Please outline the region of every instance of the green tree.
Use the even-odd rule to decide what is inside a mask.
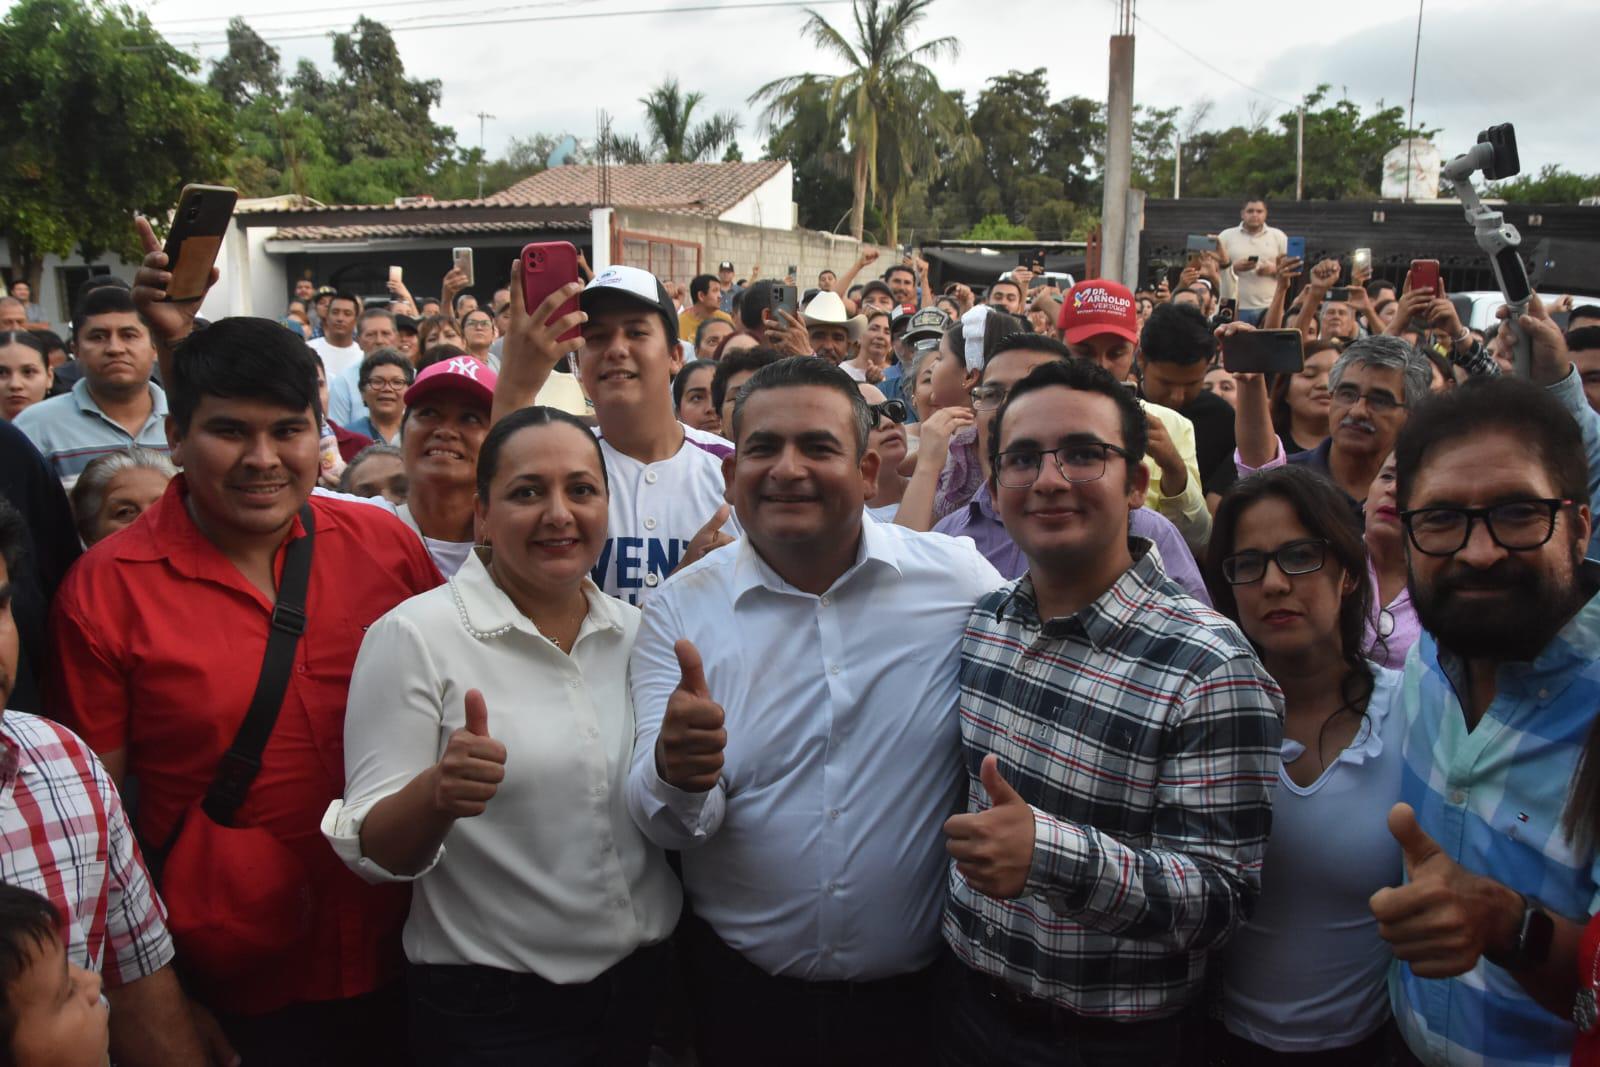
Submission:
[[[1489,195],[1518,203],[1575,204],[1587,197],[1600,196],[1600,174],[1585,175],[1567,171],[1554,164],[1543,166],[1537,175],[1521,175],[1505,181],[1488,184]]]
[[[767,101],[764,120],[773,125],[794,111],[796,93],[808,92],[818,83],[826,85],[830,115],[844,115],[853,161],[851,235],[859,239],[863,235],[867,202],[879,185],[880,140],[897,137],[903,148],[916,139],[919,117],[914,110],[913,100],[929,101],[944,95],[927,63],[959,56],[959,42],[951,36],[913,45],[910,37],[933,0],[856,0],[853,6],[854,40],[847,37],[816,12],[811,10],[801,32],[819,49],[844,65],[846,73],[836,76],[802,74],[769,81],[752,95],[749,102]],[[897,131],[886,130],[891,120],[901,124]]]
[[[799,87],[790,94],[786,119],[771,128],[764,154],[765,158],[790,160],[794,174],[794,194],[800,226],[828,232],[836,231],[851,209],[850,157],[844,141],[843,116],[829,111],[827,88],[818,80]]]
[[[281,53],[265,41],[241,17],[235,16],[229,20],[226,32],[227,52],[221,60],[213,61],[208,82],[228,106],[240,110],[261,97],[278,104],[282,101]]]
[[[76,249],[89,259],[109,250],[132,259],[140,254],[129,216],[134,209],[164,221],[184,183],[220,177],[228,143],[228,120],[220,98],[193,77],[200,64],[168,44],[153,28],[146,15],[127,6],[77,0],[19,0],[0,21],[0,145],[0,237],[5,237],[15,266],[37,290],[44,255],[69,255]]]
[[[668,78],[639,101],[644,107],[652,154],[660,162],[700,162],[733,143],[741,122],[732,112],[719,112],[698,123],[694,122],[694,113],[705,98],[702,92],[682,92],[676,78]]]
[[[1029,227],[1010,222],[1002,215],[995,214],[984,217],[962,235],[962,239],[971,240],[1036,240],[1036,234]]]

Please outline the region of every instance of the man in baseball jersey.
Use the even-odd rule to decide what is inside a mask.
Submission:
[[[511,321],[495,396],[494,420],[531,403],[556,364],[570,353],[577,353],[580,380],[594,407],[610,493],[608,538],[591,576],[604,592],[639,605],[674,569],[731,540],[737,529],[726,501],[721,459],[733,452],[730,441],[686,426],[676,419],[669,382],[681,363],[674,305],[658,280],[647,271],[622,265],[603,269],[585,286],[567,285],[531,311],[523,306],[520,263],[513,264]],[[581,311],[557,317],[556,311],[576,293]],[[558,340],[574,326],[581,326],[581,338]]]

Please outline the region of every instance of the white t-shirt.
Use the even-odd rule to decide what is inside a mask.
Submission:
[[[1367,901],[1377,889],[1400,884],[1403,874],[1402,850],[1387,829],[1387,812],[1400,798],[1404,714],[1398,703],[1401,674],[1373,665],[1376,680],[1364,723],[1353,740],[1310,787],[1297,785],[1281,767],[1272,807],[1272,831],[1263,862],[1261,893],[1253,913],[1225,948],[1222,968],[1225,1022],[1230,1031],[1256,1044],[1287,1054],[1353,1046],[1374,1032],[1391,1014],[1386,980],[1393,955],[1381,936]],[[1305,750],[1297,742],[1284,739],[1284,762],[1292,762]]]
[[[396,516],[419,536],[433,561],[445,578],[453,577],[462,567],[474,546],[473,541],[457,542],[444,541],[430,538],[422,532],[408,505],[402,504],[395,509]]]
[[[1256,255],[1260,262],[1270,264],[1286,254],[1287,238],[1282,231],[1266,225],[1257,234],[1248,234],[1240,224],[1223,231],[1218,236],[1218,240],[1229,259],[1228,273],[1234,277],[1239,308],[1245,310],[1266,309],[1271,303],[1277,282],[1276,277],[1264,275],[1255,270],[1233,275],[1230,263]]]
[[[677,567],[689,542],[727,500],[721,460],[733,451],[732,443],[719,436],[684,426],[685,440],[676,454],[664,461],[646,465],[619,452],[596,430],[605,460],[610,490],[608,538],[591,576],[602,591],[637,605]],[[725,530],[733,537],[740,531],[731,516]]]
[[[342,347],[333,345],[325,336],[306,342],[322,358],[325,377],[331,384],[333,380],[353,367],[359,367],[364,355],[362,349],[355,343]]]
[[[844,361],[837,366],[856,382],[863,382],[867,381],[866,371],[856,366],[850,361]]]

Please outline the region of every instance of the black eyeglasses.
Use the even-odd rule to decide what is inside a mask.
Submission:
[[[1385,391],[1363,393],[1353,385],[1342,385],[1331,392],[1332,399],[1345,406],[1353,406],[1359,401],[1365,399],[1369,408],[1376,414],[1385,414],[1406,407],[1404,403]]]
[[[1412,544],[1418,551],[1431,556],[1450,556],[1464,548],[1470,539],[1473,525],[1477,521],[1483,521],[1493,542],[1509,551],[1527,551],[1539,548],[1548,542],[1553,534],[1557,516],[1562,509],[1574,504],[1574,500],[1546,498],[1515,501],[1482,508],[1434,507],[1402,511],[1400,517]]]
[[[1115,454],[1127,459],[1129,455],[1123,448],[1104,442],[1082,442],[1064,445],[1052,450],[1026,448],[1001,451],[997,457],[996,477],[999,485],[1010,488],[1026,488],[1032,486],[1038,477],[1044,456],[1052,456],[1059,474],[1070,483],[1086,483],[1100,479],[1105,473],[1109,454]]]
[[[908,416],[908,409],[904,401],[897,399],[890,399],[880,403],[867,405],[873,416],[873,425],[876,426],[882,419],[886,417],[896,424],[903,424]]]
[[[1285,576],[1294,576],[1316,572],[1325,565],[1328,542],[1322,539],[1301,539],[1283,544],[1273,551],[1247,550],[1223,558],[1221,567],[1224,579],[1231,585],[1249,584],[1262,580],[1265,576],[1268,560],[1273,561]]]

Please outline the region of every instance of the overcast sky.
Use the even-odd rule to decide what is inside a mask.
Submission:
[[[739,0],[548,0],[515,6],[491,0],[398,0],[310,10],[288,0],[277,15],[262,15],[263,0],[143,0],[156,24],[176,42],[219,39],[228,15],[243,14],[265,37],[318,29],[362,13],[391,25],[408,73],[443,81],[438,120],[455,128],[462,145],[478,143],[480,110],[496,116],[486,124],[486,148],[495,156],[511,136],[564,131],[591,139],[597,108],[607,108],[619,133],[641,130],[639,98],[667,76],[705,94],[710,109],[732,109],[745,119],[740,142],[747,159],[758,158],[766,137],[746,99],[758,86],[779,75],[830,69],[798,32],[805,18],[803,6],[525,22],[441,29],[404,29],[408,22],[549,16],[738,5]],[[1417,23],[1416,6],[1385,0],[1293,5],[1257,0],[1138,0],[1136,102],[1153,107],[1191,107],[1210,100],[1207,128],[1248,122],[1253,112],[1275,116],[1322,81],[1362,104],[1407,104]],[[1592,0],[1428,0],[1423,16],[1416,121],[1443,129],[1437,141],[1446,159],[1466,149],[1485,125],[1511,120],[1517,127],[1524,173],[1552,162],[1587,173],[1600,172],[1600,139],[1586,135],[1595,98],[1593,44],[1600,34],[1600,4]],[[1011,69],[1046,68],[1052,99],[1073,93],[1103,99],[1107,82],[1106,44],[1114,23],[1113,0],[1037,0],[1007,4],[961,0],[935,0],[921,38],[950,35],[962,41],[960,59],[935,66],[943,84],[975,96],[989,78]],[[287,69],[302,55],[330,68],[332,51],[325,40],[279,40]],[[817,7],[836,26],[849,25],[847,2]],[[196,50],[202,58],[216,58],[224,49],[207,43]]]

